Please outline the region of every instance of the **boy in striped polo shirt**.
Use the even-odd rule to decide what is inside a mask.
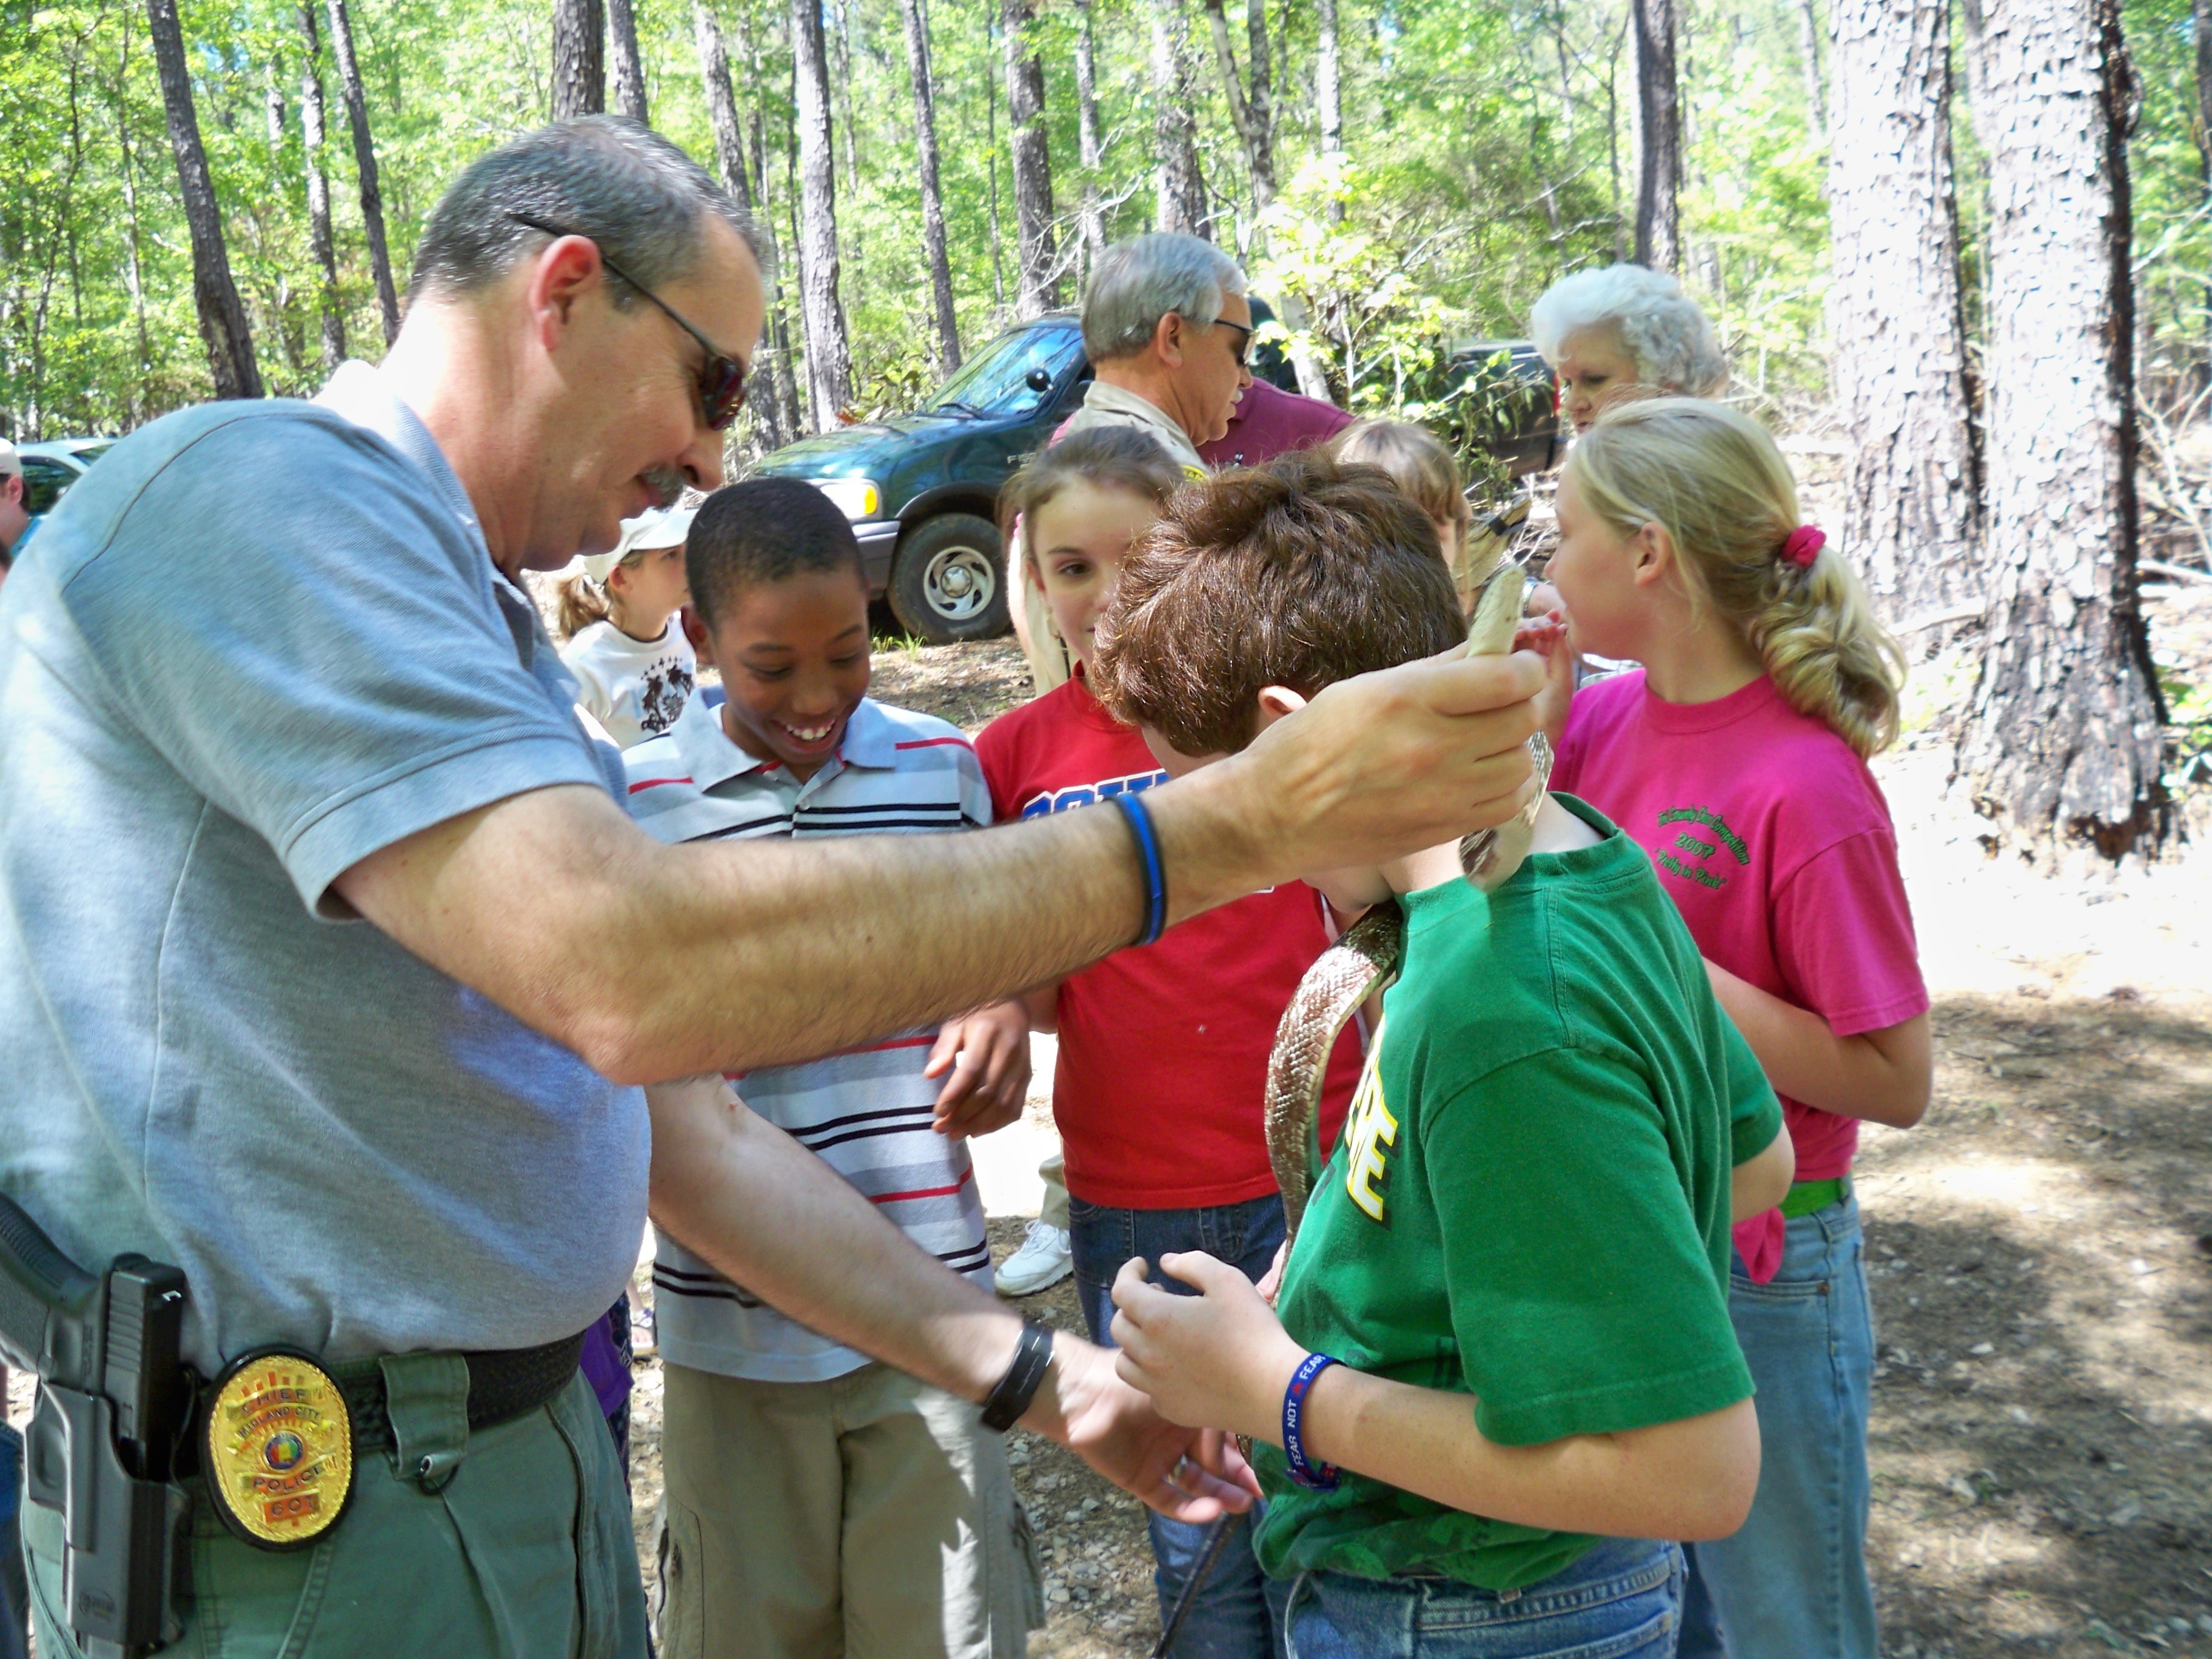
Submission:
[[[1002,1436],[981,1426],[979,1408],[833,1343],[770,1308],[661,1233],[653,1275],[665,1376],[660,1644],[667,1652],[739,1653],[763,1659],[1015,1659],[1042,1619],[1041,1587],[1028,1522],[1013,1492]],[[693,697],[669,731],[625,752],[632,815],[660,841],[961,830],[990,823],[991,797],[970,745],[950,724],[867,699],[871,645],[861,555],[846,519],[811,484],[762,478],[721,489],[702,507],[690,531],[688,632],[702,664],[720,670],[727,700]],[[730,1079],[750,1108],[790,1133],[869,1196],[923,1249],[988,1287],[992,1266],[967,1146],[934,1127],[958,1106],[969,1133],[1009,1121],[1020,1111],[1029,1078],[1026,1016],[1013,1001],[804,1064],[760,1068]]]

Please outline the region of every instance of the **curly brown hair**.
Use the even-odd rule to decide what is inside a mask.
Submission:
[[[1178,751],[1193,756],[1237,751],[1252,740],[1261,690],[1277,684],[1310,697],[1335,681],[1434,654],[1464,641],[1466,626],[1430,520],[1378,467],[1340,462],[1322,450],[1299,450],[1182,490],[1132,550],[1098,635],[1087,684],[1108,709],[1124,722],[1155,730]]]

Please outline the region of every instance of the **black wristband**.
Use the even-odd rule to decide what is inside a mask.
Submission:
[[[981,1425],[1003,1434],[1029,1410],[1050,1362],[1054,1334],[1050,1328],[1024,1321],[1017,1349],[1010,1366],[982,1404]]]

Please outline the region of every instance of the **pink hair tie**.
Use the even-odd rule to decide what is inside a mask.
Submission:
[[[1810,568],[1827,540],[1824,531],[1807,524],[1793,530],[1783,544],[1780,556],[1786,562],[1802,568]]]

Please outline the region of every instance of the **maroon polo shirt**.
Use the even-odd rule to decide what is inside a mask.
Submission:
[[[1220,468],[1259,465],[1276,455],[1327,440],[1352,422],[1354,417],[1330,404],[1281,391],[1265,380],[1256,380],[1242,393],[1224,438],[1197,446],[1200,455],[1211,467]]]

